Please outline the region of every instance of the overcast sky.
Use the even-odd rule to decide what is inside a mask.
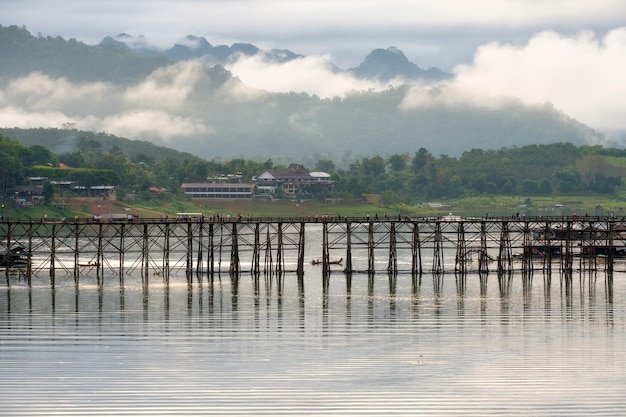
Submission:
[[[281,48],[307,55],[307,59],[279,67],[267,65],[254,59],[243,60],[228,68],[248,85],[274,91],[305,91],[325,96],[340,94],[342,89],[366,87],[354,80],[339,78],[328,72],[324,62],[329,60],[344,68],[358,65],[372,49],[396,46],[411,60],[423,68],[436,66],[456,76],[446,87],[456,98],[496,100],[501,97],[512,97],[531,104],[551,103],[566,114],[602,131],[626,131],[626,1],[622,0],[179,0],[0,0],[0,25],[24,25],[33,35],[60,36],[97,45],[105,36],[123,33],[145,37],[148,42],[163,48],[169,47],[189,34],[204,37],[213,44],[252,43],[264,49]],[[412,97],[408,97],[404,105],[424,105],[424,97],[430,97],[427,90],[416,88]]]
[[[450,71],[456,63],[469,63],[477,46],[493,41],[523,43],[534,34],[546,30],[553,30],[565,35],[572,35],[584,30],[592,30],[600,37],[608,31],[626,24],[626,3],[622,0],[175,0],[0,0],[0,24],[25,25],[31,33],[77,39],[89,43],[99,43],[105,36],[126,33],[136,36],[144,35],[148,41],[162,47],[168,47],[188,34],[206,37],[212,44],[230,44],[234,42],[249,42],[265,48],[284,48],[308,55],[331,54],[332,60],[341,66],[356,66],[372,48],[397,46],[413,61],[422,67],[437,66]]]

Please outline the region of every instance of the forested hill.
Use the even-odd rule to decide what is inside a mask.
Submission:
[[[422,147],[437,155],[458,156],[471,148],[496,149],[504,147],[568,142],[578,146],[598,141],[596,132],[548,105],[531,106],[512,100],[495,105],[457,99],[445,86],[403,85],[391,86],[383,91],[354,91],[342,97],[326,98],[299,92],[277,93],[250,88],[221,66],[207,67],[197,62],[171,63],[162,57],[140,55],[116,46],[91,46],[72,40],[31,35],[25,28],[0,27],[0,111],[7,129],[19,126],[60,128],[65,124],[82,131],[100,132],[170,147],[204,158],[240,158],[307,163],[320,159],[332,159],[345,166],[360,157],[410,152]]]
[[[171,148],[160,146],[144,141],[131,140],[104,133],[89,132],[72,129],[33,128],[29,129],[9,128],[0,128],[0,135],[9,138],[16,140],[25,147],[30,147],[38,145],[43,146],[54,154],[71,154],[86,151],[106,153],[116,149],[122,152],[130,158],[139,161],[160,161],[166,158],[183,161],[198,159],[198,157],[186,152],[177,151]]]

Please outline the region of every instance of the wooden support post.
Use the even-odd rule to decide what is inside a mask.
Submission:
[[[566,270],[571,272],[573,268],[573,264],[572,241],[572,236],[573,230],[571,221],[567,221],[566,226],[566,237],[565,242],[566,246],[565,255],[565,264],[564,266]]]
[[[164,234],[163,249],[162,262],[161,267],[164,281],[169,285],[170,263],[170,249],[171,241],[170,243],[171,235],[171,227],[168,221],[164,226]],[[166,220],[169,221],[169,218]]]
[[[464,223],[459,221],[457,232],[457,247],[455,263],[455,272],[460,272],[458,273],[464,274],[466,271],[467,262],[468,262],[471,255],[466,246],[466,242],[464,230]]]
[[[442,239],[441,222],[436,220],[435,225],[433,251],[433,261],[432,272],[438,274],[442,273],[444,269],[443,254],[443,243]]]
[[[125,269],[124,265],[125,259],[124,252],[125,254],[125,240],[126,224],[121,224],[119,227],[119,238],[120,236],[119,245],[119,262],[118,269],[120,284],[121,285],[123,284]]]
[[[266,230],[266,243],[265,250],[264,273],[266,274],[269,272],[272,275],[273,265],[272,247],[271,243],[270,228],[271,226],[268,222]]]
[[[208,272],[210,276],[211,282],[212,284],[215,270],[215,249],[214,244],[215,224],[210,222],[209,227],[209,232],[208,255],[207,259],[208,263]]]
[[[373,223],[368,221],[368,268],[367,272],[370,274],[375,274],[375,249],[374,236]]]
[[[141,248],[142,271],[141,272],[143,276],[145,288],[148,289],[148,280],[150,276],[149,270],[150,266],[150,242],[148,234],[148,224],[144,222],[143,227],[143,236]]]
[[[187,234],[186,257],[186,276],[189,281],[193,272],[193,233],[191,220],[187,219]]]
[[[230,267],[229,269],[230,273],[238,276],[240,271],[238,247],[238,238],[237,223],[233,221],[232,225],[231,236],[231,248]]]
[[[8,222],[6,224],[7,228],[6,237],[6,250],[4,254],[4,258],[7,265],[5,269],[5,276],[7,284],[8,286],[9,284],[9,267],[10,263],[11,241],[11,224],[12,223]]]
[[[351,242],[352,234],[351,222],[346,220],[346,264],[344,272],[349,273],[353,272],[352,261],[352,246]]]
[[[80,263],[79,259],[80,253],[79,239],[80,233],[79,225],[76,223],[74,226],[74,266],[73,271],[75,283],[77,286],[79,283]]]
[[[252,274],[257,275],[260,273],[260,264],[259,266],[260,260],[260,226],[259,222],[256,222],[254,230],[254,242],[252,259],[251,272]]]
[[[299,232],[298,253],[298,259],[297,272],[299,275],[304,273],[304,268],[305,246],[305,223],[301,221],[300,226]]]
[[[412,272],[413,274],[417,273],[422,274],[423,270],[422,268],[421,245],[419,229],[419,223],[413,223],[413,231],[412,248],[411,246],[412,252]]]
[[[322,272],[324,277],[327,277],[330,273],[329,245],[328,236],[328,223],[324,222],[322,229]]]
[[[33,234],[34,232],[32,226],[30,226],[28,234],[29,238],[28,249],[28,258],[26,272],[29,287],[31,286],[32,282],[32,264],[33,242]]]
[[[198,243],[198,251],[196,265],[196,275],[200,284],[202,281],[202,277],[204,265],[203,262],[203,239],[204,225],[204,221],[200,221],[198,224],[198,237],[197,235]]]
[[[55,272],[56,246],[56,225],[54,224],[52,225],[51,234],[51,242],[50,265],[50,275],[52,286],[54,287]],[[31,226],[32,228],[32,223]]]
[[[487,274],[489,271],[489,259],[487,251],[487,243],[486,222],[481,220],[481,226],[480,235],[481,245],[479,253],[479,274]]]
[[[511,245],[508,225],[508,221],[504,221],[501,226],[501,230],[499,246],[499,251],[497,261],[497,271],[499,275],[505,272],[512,272],[512,262]]]
[[[397,274],[397,251],[396,244],[397,246],[396,237],[396,230],[395,225],[396,225],[395,221],[390,223],[389,242],[389,255],[387,271],[392,274]]]
[[[98,240],[96,260],[96,274],[98,281],[99,285],[103,285],[103,270],[104,266],[103,245],[103,224],[98,222]]]
[[[283,249],[284,251],[283,242],[283,226],[282,222],[278,222],[277,227],[277,251],[276,268],[276,272],[280,275],[284,270],[284,256]]]
[[[613,252],[614,240],[613,242],[614,236],[614,222],[609,220],[606,228],[608,235],[608,249],[607,247],[608,253],[607,260],[605,270],[612,273],[614,269],[614,256]]]

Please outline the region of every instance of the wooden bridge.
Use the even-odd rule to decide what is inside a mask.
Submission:
[[[446,217],[377,219],[350,217],[307,218],[169,219],[134,219],[130,221],[58,220],[49,219],[33,220],[7,219],[0,221],[0,264],[8,278],[10,271],[16,270],[29,278],[46,270],[53,280],[58,273],[72,274],[77,281],[81,274],[117,274],[121,277],[128,273],[141,272],[142,276],[160,275],[166,278],[174,271],[184,271],[187,275],[210,276],[220,272],[261,274],[304,273],[305,265],[315,258],[325,277],[335,271],[372,274],[377,272],[421,274],[425,272],[442,273],[502,273],[517,270],[528,272],[538,269],[545,271],[602,270],[613,272],[617,261],[626,257],[626,220],[611,218],[586,218],[582,219],[559,217],[525,218],[464,218]],[[305,244],[315,242],[307,254],[313,259],[305,259]]]

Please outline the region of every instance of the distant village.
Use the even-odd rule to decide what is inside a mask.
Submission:
[[[329,173],[323,172],[309,172],[302,165],[292,164],[286,169],[266,169],[253,177],[251,182],[244,182],[242,176],[234,174],[212,179],[205,182],[182,183],[181,187],[185,196],[192,199],[264,199],[268,200],[281,199],[309,199],[328,191],[333,191],[334,184]],[[116,185],[104,185],[86,186],[76,184],[72,181],[49,181],[59,195],[69,193],[73,196],[99,198],[106,200],[116,198]],[[16,187],[14,191],[14,200],[17,205],[23,207],[30,207],[44,202],[45,198],[44,183],[49,179],[45,177],[29,177],[30,184]],[[149,188],[153,196],[157,197],[164,193],[174,191],[155,185]]]

